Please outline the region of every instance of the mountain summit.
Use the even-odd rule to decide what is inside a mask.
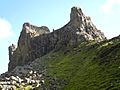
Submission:
[[[70,16],[70,20],[67,24],[60,28],[56,30],[53,29],[51,33],[49,29],[47,26],[41,26],[41,27],[33,25],[29,22],[25,22],[22,27],[22,31],[21,32],[18,40],[17,47],[13,44],[9,47],[9,59],[8,72],[4,73],[5,74],[0,75],[0,90],[120,90],[120,36],[115,37],[109,40],[107,40],[103,33],[98,29],[96,27],[92,22],[90,17],[89,16],[85,16],[81,9],[81,8],[76,7],[72,7],[71,10]]]
[[[16,66],[21,65],[27,64],[27,63],[32,61],[48,53],[53,50],[57,50],[65,47],[69,45],[71,46],[75,46],[82,42],[87,41],[93,40],[99,42],[105,40],[106,38],[102,32],[95,27],[95,26],[92,22],[90,18],[90,17],[84,15],[81,9],[77,7],[72,7],[74,8],[71,8],[70,20],[66,25],[61,28],[57,30],[53,30],[53,32],[50,32],[48,28],[48,27],[45,26],[39,27],[32,25],[29,23],[24,23],[22,29],[18,42],[18,48],[17,46],[16,50],[11,50],[12,46],[9,47],[9,55],[10,59],[8,71],[9,69],[9,71],[15,68]]]

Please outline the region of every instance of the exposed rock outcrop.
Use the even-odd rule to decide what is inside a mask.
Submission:
[[[31,25],[28,23],[24,23],[23,26],[18,42],[18,47],[14,49],[14,45],[12,44],[9,48],[9,58],[10,62],[9,63],[9,67],[8,69],[10,70],[14,68],[15,68],[16,65],[23,65],[28,62],[33,60],[33,58],[31,58],[32,54],[31,52],[32,48],[31,46],[31,42],[35,37],[46,34],[50,33],[49,29],[45,26],[39,27],[32,25]]]
[[[31,90],[34,90],[34,88],[38,87],[42,90],[43,90],[47,87],[44,86],[44,79],[45,81],[47,76],[48,77],[46,73],[47,72],[47,68],[45,60],[49,59],[52,60],[54,59],[54,55],[50,56],[49,57],[48,53],[54,50],[55,51],[62,50],[67,47],[71,46],[75,46],[74,47],[85,41],[94,41],[99,42],[105,40],[106,40],[106,38],[102,32],[96,28],[96,27],[92,22],[90,17],[89,16],[85,16],[80,8],[74,7],[72,9],[71,7],[70,20],[66,25],[59,29],[55,30],[52,31],[54,32],[50,32],[49,28],[45,26],[39,27],[32,25],[31,24],[27,22],[23,24],[22,30],[20,34],[20,36],[18,40],[17,47],[13,44],[8,48],[9,50],[9,60],[8,72],[4,73],[5,74],[0,75],[0,90],[15,90],[19,88],[21,90],[26,89],[22,87],[24,87],[31,86]],[[50,80],[50,85],[46,88],[49,88],[45,90],[59,90],[55,88],[60,86],[58,85],[57,84],[57,79],[56,77],[54,78],[49,78]],[[63,82],[62,84],[64,84],[64,79]],[[48,56],[45,55],[47,54]]]
[[[69,45],[70,46],[74,46],[81,42],[91,40],[97,41],[99,42],[105,40],[106,38],[102,32],[96,28],[94,24],[91,22],[91,18],[87,16],[85,16],[80,8],[74,7],[71,9],[70,20],[66,25],[59,29],[52,32],[50,32],[48,28],[45,26],[40,27],[34,26],[29,23],[24,23],[23,26],[18,42],[18,46],[17,47],[14,51],[10,51],[10,48],[9,51],[9,59],[10,59],[8,71],[13,70],[16,66],[23,65],[24,65],[48,53],[53,50],[58,50],[65,47]]]

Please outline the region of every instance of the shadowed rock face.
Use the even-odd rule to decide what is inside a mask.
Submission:
[[[31,44],[33,39],[36,37],[46,34],[50,33],[49,29],[47,29],[49,28],[45,26],[39,27],[32,25],[29,23],[24,23],[22,29],[22,30],[19,37],[18,43],[18,47],[16,49],[12,50],[13,46],[13,43],[10,47],[9,45],[9,58],[10,62],[9,63],[9,67],[8,69],[10,70],[14,68],[15,68],[16,65],[23,65],[29,61],[31,61],[34,59],[30,57],[32,56],[32,55],[31,51],[33,50]]]
[[[65,47],[69,45],[70,46],[76,46],[78,43],[91,40],[97,41],[99,42],[105,40],[106,38],[102,32],[96,28],[94,24],[91,21],[90,17],[85,16],[80,8],[74,7],[71,9],[70,20],[66,25],[59,29],[52,32],[50,32],[48,28],[45,26],[39,27],[32,25],[29,23],[24,23],[23,26],[18,42],[18,47],[13,51],[11,52],[9,49],[9,53],[13,53],[9,55],[10,63],[9,61],[9,66],[8,70],[10,71],[15,68],[15,67],[20,65],[24,65],[48,53],[53,50],[58,50]]]

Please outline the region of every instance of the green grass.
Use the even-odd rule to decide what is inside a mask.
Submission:
[[[45,58],[45,62],[47,67],[47,73],[48,77],[46,80],[46,86],[49,86],[51,81],[51,78],[56,78],[56,89],[67,90],[120,90],[120,43],[119,43],[120,41],[116,40],[118,41],[114,41],[113,43],[107,44],[109,41],[104,42],[99,44],[95,44],[85,43],[80,44],[78,47],[74,48],[68,48],[65,50],[56,52],[52,52],[49,54],[47,56],[52,58]]]
[[[53,85],[54,87],[54,89],[49,89],[52,90],[120,90],[120,39],[115,38],[115,39],[108,40],[98,43],[90,41],[91,42],[84,42],[75,47],[71,47],[69,46],[61,50],[57,51],[53,51],[46,55],[40,58],[40,63],[39,61],[38,65],[35,65],[34,68],[35,69],[41,68],[41,64],[43,67],[45,64],[45,68],[47,71],[47,75],[45,79],[45,87],[48,88],[53,88]],[[29,86],[25,86],[27,87],[22,86],[20,87],[24,90],[29,90],[33,87]],[[53,84],[51,87],[52,80],[54,80],[54,85]],[[35,89],[38,90],[40,89]]]

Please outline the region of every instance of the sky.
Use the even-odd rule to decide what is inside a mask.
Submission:
[[[28,22],[34,25],[41,26],[47,26],[52,31],[53,28],[56,29],[60,28],[68,22],[70,18],[70,11],[73,6],[75,6],[80,7],[85,15],[91,17],[92,21],[96,26],[97,28],[103,32],[104,32],[105,36],[109,39],[120,34],[120,22],[119,24],[120,16],[120,0],[0,0],[0,74],[6,72],[8,69],[9,56],[8,55],[8,46],[12,44],[12,43],[17,44],[18,38],[20,34],[22,27],[22,26],[24,22]]]

